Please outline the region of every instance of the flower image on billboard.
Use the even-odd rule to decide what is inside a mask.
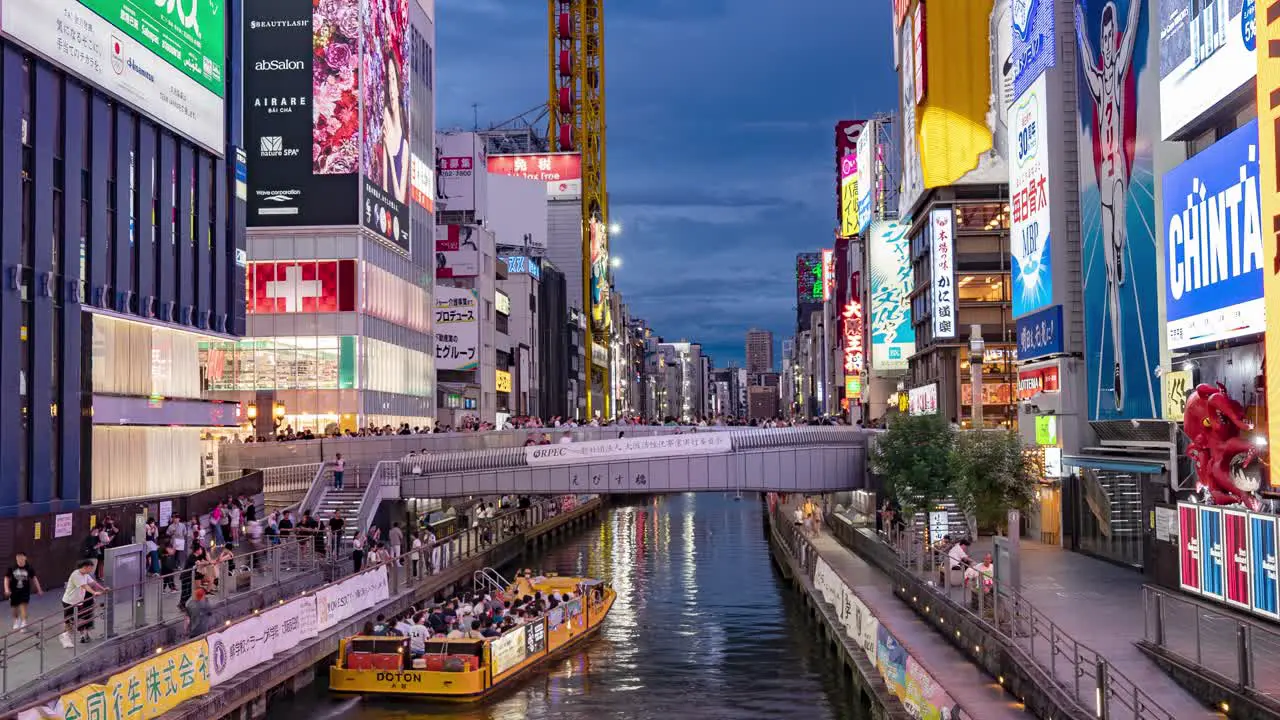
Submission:
[[[1259,188],[1258,122],[1254,119],[1167,173],[1163,178],[1164,206],[1167,335],[1170,349],[1179,349],[1264,332],[1266,321],[1263,281],[1264,253]]]
[[[912,281],[908,236],[908,225],[892,221],[878,220],[871,224],[868,243],[870,283],[871,365],[873,371],[905,370],[915,349],[915,332],[911,322],[910,303],[908,297]]]
[[[1157,47],[1145,10],[1147,0],[1076,0],[1076,41],[1079,49],[1077,123],[1080,154],[1080,204],[1088,416],[1090,420],[1153,418],[1160,412],[1158,377],[1154,370],[1160,363],[1159,278],[1151,269],[1157,267],[1154,201],[1153,147],[1159,136]]]
[[[1160,49],[1159,82],[1161,139],[1168,139],[1178,134],[1225,98],[1253,80],[1257,72],[1256,47],[1256,0],[1150,0],[1158,3]]]
[[[250,227],[297,227],[354,225],[359,221],[357,169],[360,120],[358,90],[359,34],[358,0],[323,0],[313,6],[312,0],[247,0],[244,10],[244,96],[246,145],[247,223]]]
[[[362,41],[361,68],[363,134],[361,148],[363,175],[362,225],[380,238],[407,253],[410,249],[408,204],[411,166],[409,143],[408,53],[410,45],[406,40],[409,25],[408,0],[361,0]]]
[[[1051,238],[1050,233],[1051,223],[1048,175],[1047,98],[1043,74],[1026,90],[1009,111],[1008,142],[1012,156],[1010,164],[1011,220],[1011,272],[1013,280],[1013,314],[1015,318],[1037,311],[1052,302]]]

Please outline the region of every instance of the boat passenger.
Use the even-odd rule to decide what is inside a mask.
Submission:
[[[429,632],[426,626],[423,624],[421,614],[413,620],[408,633],[411,656],[418,657],[425,654],[425,645]]]
[[[483,637],[488,638],[498,637],[502,634],[495,626],[493,621],[491,620],[485,622],[481,633]]]
[[[483,639],[484,636],[481,631],[481,620],[471,620],[470,628],[465,634],[466,639]]]

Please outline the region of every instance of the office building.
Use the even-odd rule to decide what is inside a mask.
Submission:
[[[747,332],[746,341],[746,369],[749,374],[754,374],[770,372],[774,371],[773,340],[773,333],[766,330],[752,329]]]

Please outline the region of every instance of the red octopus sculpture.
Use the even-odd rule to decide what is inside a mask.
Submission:
[[[1250,510],[1258,510],[1261,505],[1257,492],[1261,485],[1263,461],[1254,444],[1241,435],[1253,430],[1253,425],[1247,420],[1244,407],[1228,395],[1225,387],[1220,382],[1216,387],[1206,384],[1198,385],[1187,401],[1184,413],[1183,428],[1190,441],[1186,454],[1193,461],[1196,472],[1196,493],[1202,493],[1206,504],[1223,505],[1241,504]]]

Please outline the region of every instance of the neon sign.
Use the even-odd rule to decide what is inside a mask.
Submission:
[[[860,377],[864,364],[863,329],[863,312],[862,303],[857,300],[852,300],[846,305],[842,315],[842,320],[844,339],[844,373],[846,377],[846,393],[852,397],[859,397],[861,388]],[[853,383],[847,382],[851,378],[857,378],[859,382]]]
[[[822,299],[824,302],[830,300],[835,286],[835,270],[834,251],[825,249],[822,252]]]

